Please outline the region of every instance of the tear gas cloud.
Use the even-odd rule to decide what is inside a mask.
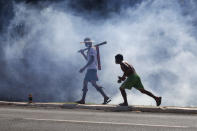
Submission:
[[[78,70],[86,63],[77,51],[85,46],[80,43],[85,37],[89,37],[98,43],[106,40],[108,44],[100,48],[101,53],[102,71],[99,71],[99,84],[103,86],[107,94],[112,97],[112,103],[117,104],[122,101],[120,94],[118,89],[120,85],[116,83],[118,75],[122,75],[119,65],[114,64],[114,56],[118,53],[122,53],[127,61],[133,65],[140,76],[146,89],[151,91],[155,94],[163,97],[163,105],[184,106],[197,106],[196,84],[197,72],[196,68],[197,62],[197,55],[196,51],[197,47],[196,26],[196,16],[194,10],[196,10],[197,4],[194,0],[165,0],[148,0],[130,4],[122,2],[117,4],[116,1],[110,0],[105,3],[103,13],[100,8],[90,9],[85,11],[78,7],[71,9],[76,3],[65,1],[59,1],[55,3],[41,3],[37,6],[31,4],[19,3],[13,3],[13,15],[7,27],[1,34],[1,63],[2,67],[1,74],[1,81],[0,96],[1,100],[14,100],[21,101],[27,99],[28,93],[32,93],[36,101],[74,101],[80,99],[84,74],[79,74]],[[134,89],[127,91],[129,103],[132,104],[155,105],[154,99],[140,93]],[[87,97],[87,101],[91,102],[102,103],[102,98],[90,84]],[[118,7],[113,4],[120,5]]]

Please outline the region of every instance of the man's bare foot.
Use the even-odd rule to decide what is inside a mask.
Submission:
[[[162,97],[158,97],[156,100],[157,106],[160,106],[161,104]]]
[[[128,103],[121,103],[118,105],[123,106],[128,106]]]
[[[76,101],[76,103],[81,104],[85,104],[85,101],[81,100],[80,101]]]

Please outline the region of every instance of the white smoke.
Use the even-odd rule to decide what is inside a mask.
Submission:
[[[41,10],[22,4],[15,5],[15,16],[9,29],[10,32],[5,49],[6,59],[8,63],[8,70],[17,81],[26,82],[19,72],[20,64],[16,61],[27,57],[29,65],[28,70],[20,69],[21,72],[25,71],[29,75],[34,74],[37,78],[32,81],[41,81],[51,87],[42,87],[49,92],[54,95],[54,100],[68,100],[67,95],[74,95],[71,100],[80,99],[80,96],[84,74],[79,74],[78,70],[86,63],[77,51],[85,46],[78,43],[88,36],[97,42],[108,41],[108,45],[101,47],[101,53],[102,71],[99,72],[100,80],[99,84],[105,87],[105,91],[113,99],[112,103],[117,104],[122,101],[119,89],[120,85],[116,83],[118,75],[122,75],[119,65],[114,64],[114,56],[118,53],[124,54],[125,60],[135,67],[136,71],[140,75],[145,88],[155,94],[163,97],[162,105],[183,106],[196,106],[196,90],[195,86],[197,82],[195,79],[197,76],[196,64],[197,66],[197,55],[195,51],[197,48],[197,41],[195,36],[193,35],[195,27],[191,22],[193,19],[192,15],[184,15],[183,9],[178,1],[165,0],[150,1],[143,2],[134,8],[122,9],[120,13],[115,15],[109,19],[97,21],[93,21],[80,16],[76,16],[66,10],[58,9],[58,6],[50,6]],[[131,91],[127,91],[129,104],[156,105],[153,99],[140,93],[133,88]],[[99,103],[102,99],[100,95],[90,86],[86,101]],[[13,27],[21,23],[24,25],[24,34],[17,39],[12,37]],[[42,88],[30,89],[39,92]],[[31,82],[31,88],[35,84]],[[48,65],[48,61],[53,65]],[[55,66],[54,68],[50,66]],[[60,86],[64,87],[58,88]]]

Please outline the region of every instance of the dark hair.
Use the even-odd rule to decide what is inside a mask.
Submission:
[[[115,57],[116,60],[119,60],[123,61],[123,55],[121,54],[117,54]]]
[[[86,41],[90,41],[92,40],[88,37],[87,36],[84,40],[84,42]]]

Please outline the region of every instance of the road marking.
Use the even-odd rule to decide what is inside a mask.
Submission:
[[[28,118],[22,118],[26,120],[42,121],[46,121],[59,122],[75,123],[79,123],[92,124],[101,124],[114,125],[118,125],[133,126],[139,126],[154,127],[162,127],[177,128],[190,128],[187,126],[178,126],[162,125],[158,125],[144,124],[130,123],[126,123],[110,122],[104,122],[88,121],[83,121],[73,120],[69,120],[53,119],[44,119]]]

